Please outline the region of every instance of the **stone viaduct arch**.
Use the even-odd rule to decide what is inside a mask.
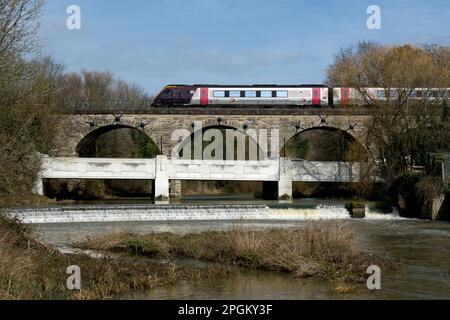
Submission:
[[[209,125],[200,127],[202,128],[195,129],[180,143],[178,149],[177,147],[176,152],[180,157],[182,150],[189,146],[189,144],[194,142],[196,133],[204,134],[210,130],[221,130],[223,142],[226,148],[227,137],[225,130],[233,130],[233,154],[236,159],[236,150],[235,150],[238,139],[244,139],[245,144],[245,148],[247,151],[252,148],[257,152],[257,158],[260,160],[264,159],[264,154],[259,143],[257,136],[253,136],[248,133],[245,128],[239,128],[235,127],[225,124],[214,123],[210,123]],[[223,150],[223,159],[226,159],[226,150]],[[247,161],[249,154],[245,154]],[[209,144],[209,142],[205,142],[205,144]]]
[[[341,129],[343,128],[339,128],[328,126],[315,126],[317,127],[312,127],[304,129],[303,128],[299,130],[292,136],[283,144],[283,150],[280,152],[284,153],[286,147],[293,144],[296,139],[301,139],[303,135],[307,133],[316,132],[320,132],[320,131],[324,132],[337,133],[342,134],[342,139],[344,139],[346,143],[351,144],[355,143],[359,150],[364,150],[364,146],[360,139],[355,135],[354,129],[346,130]],[[332,159],[337,160],[343,161],[345,159]],[[285,156],[282,153],[281,156]],[[313,160],[319,160],[318,158]],[[286,156],[290,157],[289,154]],[[324,159],[319,159],[322,160]]]
[[[135,127],[123,124],[112,124],[96,128],[92,128],[91,131],[84,136],[75,147],[75,151],[78,156],[85,154],[86,149],[97,139],[104,134],[112,131],[122,129],[139,130],[156,144],[156,142],[147,135],[144,130],[141,130]],[[159,150],[156,151],[159,153]]]
[[[270,149],[270,137],[272,129],[278,129],[280,150],[284,144],[299,133],[320,128],[326,130],[340,130],[346,132],[347,136],[352,137],[362,145],[365,145],[365,138],[364,124],[371,117],[362,115],[330,115],[326,117],[315,115],[191,115],[184,114],[170,115],[138,115],[126,114],[119,118],[112,115],[65,115],[61,117],[59,134],[55,139],[55,148],[52,156],[67,157],[78,156],[79,148],[102,133],[121,128],[129,128],[141,130],[156,143],[161,153],[170,157],[172,150],[180,141],[171,141],[172,132],[177,129],[184,129],[193,131],[192,124],[196,121],[200,121],[203,128],[216,127],[232,128],[244,132],[245,128],[258,130],[263,129],[268,130],[269,139],[268,143]]]

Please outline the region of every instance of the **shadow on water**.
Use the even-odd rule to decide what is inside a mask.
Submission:
[[[185,281],[175,286],[166,288],[158,288],[150,291],[133,293],[119,297],[122,299],[138,299],[142,300],[171,299],[180,299],[184,300],[199,299],[246,299],[250,300],[295,299],[327,299],[331,298],[332,292],[328,285],[319,281],[296,279],[288,275],[273,272],[242,269],[232,271],[230,275],[225,278],[192,281]],[[338,298],[337,294],[333,298]]]

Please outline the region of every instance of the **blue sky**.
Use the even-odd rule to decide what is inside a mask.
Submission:
[[[68,71],[92,70],[111,71],[114,75],[136,83],[151,93],[156,93],[167,83],[209,83],[232,84],[273,83],[281,84],[320,83],[324,82],[326,69],[339,49],[366,40],[375,41],[385,44],[419,44],[430,43],[450,46],[450,5],[448,0],[410,0],[390,1],[372,0],[368,1],[348,0],[335,1],[305,0],[81,0],[48,0],[42,15],[40,35],[44,45],[42,51],[65,63]],[[81,8],[82,30],[70,30],[66,29],[67,7],[74,4]],[[373,4],[381,7],[382,30],[367,30],[367,7]]]

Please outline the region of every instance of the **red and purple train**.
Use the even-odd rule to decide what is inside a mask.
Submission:
[[[363,104],[364,100],[360,92],[351,88],[337,87],[331,88],[325,85],[214,85],[167,85],[157,96],[151,106],[156,107],[184,106],[239,107],[267,107],[280,106],[327,107],[344,105],[353,104]],[[419,88],[408,92],[412,97],[418,99],[428,98],[433,99],[438,99],[444,97],[448,99],[449,95],[450,89],[423,89]],[[399,90],[391,89],[388,94],[384,88],[364,88],[367,96],[375,100],[382,100],[387,99],[387,96],[394,97]]]

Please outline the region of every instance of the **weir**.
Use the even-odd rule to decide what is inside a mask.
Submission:
[[[350,219],[350,214],[344,205],[330,206],[318,206],[310,208],[298,209],[291,208],[285,209],[274,209],[262,204],[218,204],[216,205],[112,205],[90,206],[68,206],[21,208],[10,209],[6,212],[10,217],[15,218],[25,223],[34,224],[71,223],[96,222],[117,222],[162,221],[239,221],[243,220],[260,221],[284,221],[330,219]]]
[[[331,219],[336,220],[351,219],[350,213],[344,204],[318,205],[308,208],[270,208],[263,204],[220,204],[202,205],[189,204],[185,205],[96,205],[19,208],[9,209],[5,212],[9,217],[18,219],[24,223],[31,224],[82,223],[105,222],[133,222],[206,221],[264,221],[271,223],[286,221],[325,220]],[[395,220],[402,219],[395,209],[389,214],[373,210],[366,206],[365,220]]]
[[[270,216],[270,211],[268,207],[264,205],[116,205],[112,206],[104,205],[99,206],[71,206],[12,209],[7,212],[9,216],[16,218],[26,223],[36,224],[45,223],[64,223],[87,222],[112,222],[135,221],[166,221],[189,220],[229,220],[252,219],[268,219]]]

